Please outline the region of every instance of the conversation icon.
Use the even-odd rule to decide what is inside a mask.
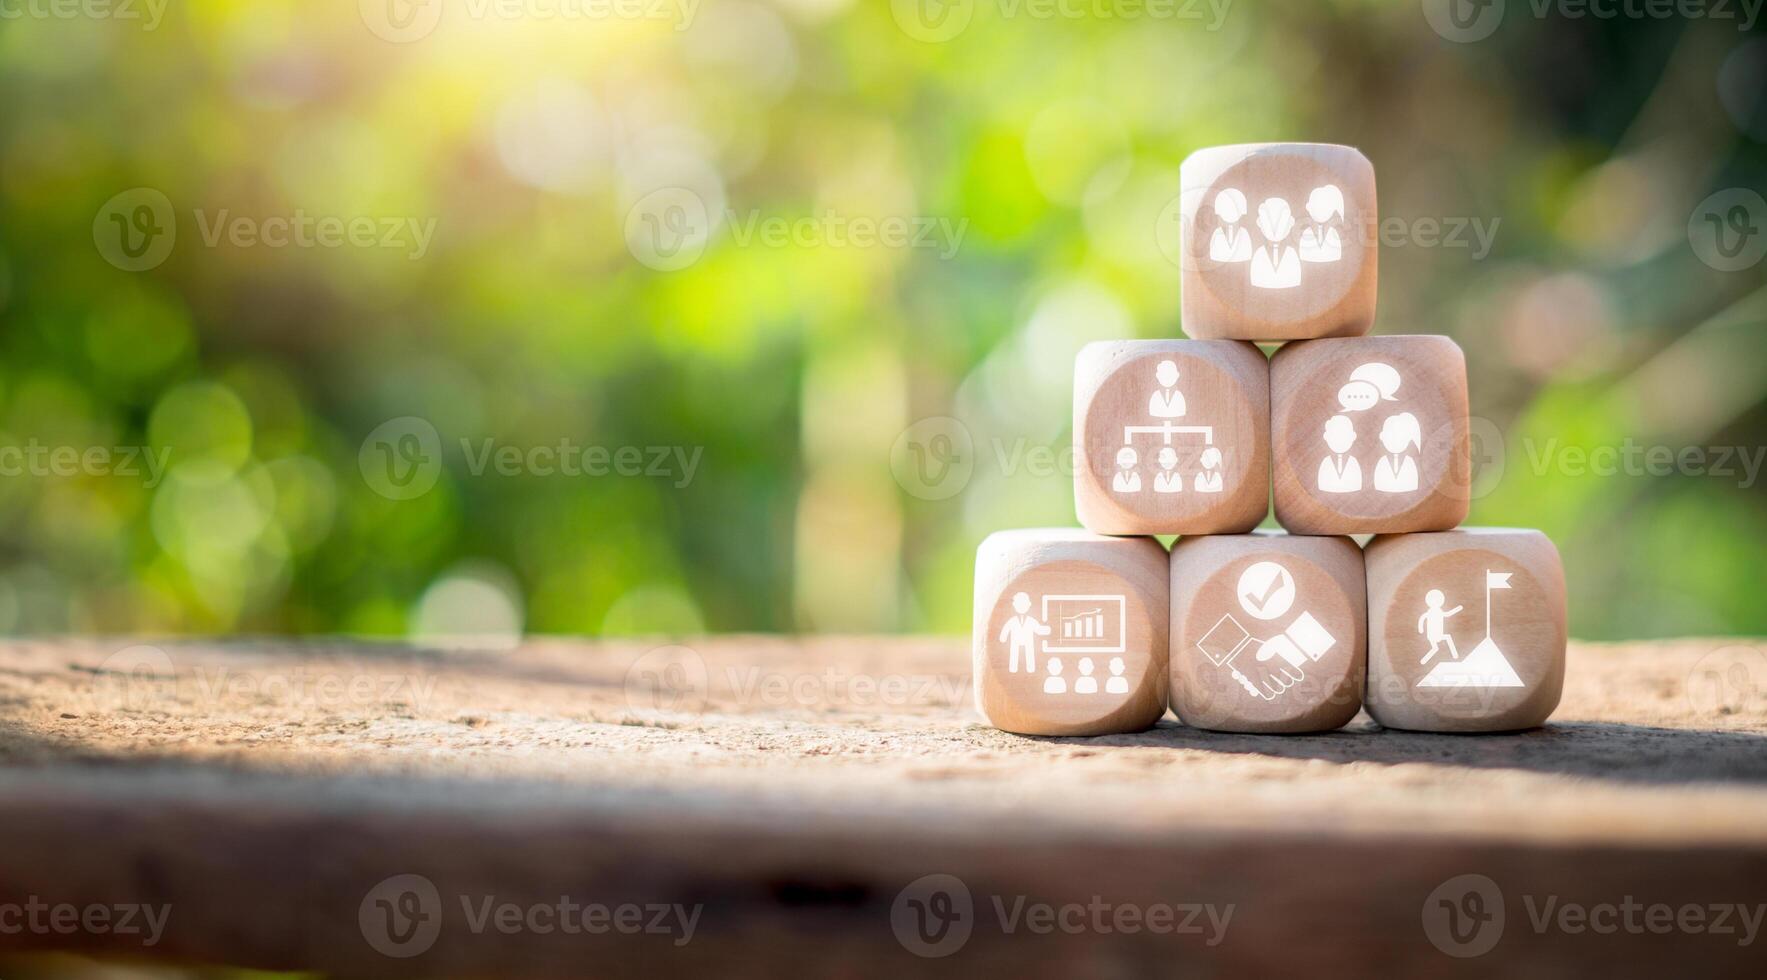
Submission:
[[[1394,401],[1402,380],[1396,369],[1385,363],[1371,362],[1362,365],[1350,373],[1351,380],[1341,387],[1337,394],[1338,404],[1347,412],[1359,412],[1370,408],[1381,401]]]

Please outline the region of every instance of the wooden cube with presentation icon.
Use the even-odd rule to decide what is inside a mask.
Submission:
[[[1299,536],[1269,531],[1246,535],[1184,537],[1175,544],[1169,556],[1171,575],[1170,663],[1172,708],[1181,720],[1195,728],[1244,733],[1314,732],[1339,728],[1358,714],[1365,671],[1366,601],[1363,552],[1347,537]]]
[[[1076,358],[1074,402],[1075,506],[1081,524],[1102,535],[1238,533],[1253,529],[1267,514],[1269,473],[1268,360],[1255,345],[1238,341],[1140,340],[1090,343]]]
[[[1191,338],[1266,341],[1361,336],[1371,328],[1375,313],[1378,265],[1378,214],[1373,166],[1358,150],[1347,146],[1306,143],[1265,143],[1204,148],[1190,155],[1181,166],[1181,311],[1184,330]]]
[[[1153,725],[1167,710],[1167,551],[1152,537],[1106,537],[1075,529],[1028,529],[992,533],[977,549],[972,659],[976,707],[989,722],[1001,730],[1030,735],[1069,736],[1135,732]]]
[[[1271,358],[1271,411],[1273,494],[1276,519],[1288,531],[1304,534],[1396,533],[1452,529],[1465,519],[1469,507],[1471,474],[1467,374],[1463,351],[1446,336],[1418,335],[1316,340],[1283,345]]]
[[[1567,630],[1565,579],[1559,552],[1540,531],[1502,528],[1463,528],[1444,532],[1376,536],[1366,548],[1370,637],[1366,705],[1371,716],[1383,726],[1421,731],[1462,732],[1511,731],[1539,726],[1558,705],[1564,677]]]

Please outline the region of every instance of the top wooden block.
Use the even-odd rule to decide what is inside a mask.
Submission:
[[[1269,143],[1206,148],[1190,155],[1181,166],[1183,237],[1181,266],[1183,330],[1192,338],[1268,341],[1366,335],[1374,321],[1377,285],[1378,213],[1373,165],[1355,148],[1331,144]]]

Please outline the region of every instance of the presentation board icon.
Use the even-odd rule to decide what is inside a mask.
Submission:
[[[1120,653],[1126,650],[1126,601],[1121,595],[1044,595],[1042,599],[1043,621],[1051,626],[1051,633],[1043,643],[1046,653]]]

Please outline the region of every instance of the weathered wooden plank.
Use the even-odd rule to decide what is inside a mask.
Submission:
[[[701,969],[740,974],[943,972],[1227,974],[1250,970],[1489,972],[1759,973],[1763,940],[1687,928],[1626,930],[1627,902],[1670,909],[1767,903],[1767,660],[1755,646],[1704,642],[1572,648],[1564,705],[1548,729],[1508,737],[1429,736],[1379,731],[1364,720],[1325,737],[1225,736],[1165,724],[1146,734],[1095,739],[1024,739],[981,727],[970,708],[961,641],[727,638],[654,653],[648,646],[544,643],[509,652],[450,653],[348,644],[162,644],[144,651],[122,642],[14,643],[0,651],[0,905],[169,906],[159,942],[101,929],[0,931],[0,951],[53,950],[367,975],[620,975]],[[668,933],[586,935],[472,924],[485,905],[556,906],[562,896],[577,903],[687,908]],[[1506,904],[1501,939],[1481,958],[1452,959],[1425,935],[1425,917],[1450,915],[1431,891],[1467,872],[1489,877]],[[955,875],[971,897],[970,933],[955,956],[920,959],[907,901],[937,896],[903,888],[926,874]],[[1229,917],[1214,946],[1204,913],[1201,934],[1124,933],[1110,922],[1195,904]],[[1076,904],[1083,929],[1036,934],[1014,908]],[[1613,907],[1615,933],[1567,932],[1562,910]],[[399,948],[387,930],[426,915],[439,931]],[[436,888],[401,906],[398,875],[418,875]],[[1477,911],[1454,887],[1451,909]]]

